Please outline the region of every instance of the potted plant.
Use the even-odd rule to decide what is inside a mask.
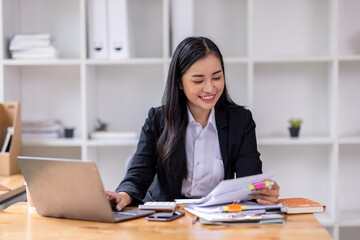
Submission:
[[[293,139],[294,138],[299,136],[300,127],[302,123],[302,120],[300,119],[290,119],[289,121],[290,125],[289,129],[290,133],[290,135]]]
[[[98,125],[95,129],[95,131],[107,131],[108,124],[104,122],[98,118],[97,121]]]

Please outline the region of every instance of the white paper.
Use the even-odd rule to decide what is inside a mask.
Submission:
[[[250,196],[251,190],[248,189],[248,186],[254,183],[261,181],[268,180],[273,178],[275,174],[274,172],[270,172],[270,173],[254,175],[246,177],[234,179],[224,180],[219,183],[207,196],[199,199],[175,199],[176,202],[180,204],[188,205],[207,206],[223,204],[227,203],[231,203],[237,201],[249,200]]]
[[[282,204],[268,205],[264,205],[256,203],[250,202],[248,202],[244,201],[246,202],[241,202],[241,206],[246,206],[246,210],[243,211],[260,210],[265,210],[278,209],[280,210],[282,206]],[[209,213],[219,213],[223,212],[223,207],[226,206],[227,206],[227,204],[225,205],[221,204],[223,205],[219,205],[211,206],[201,207],[197,205],[191,205],[190,208],[198,212]]]
[[[212,222],[224,222],[245,221],[254,221],[266,219],[279,219],[283,218],[283,216],[279,214],[265,214],[265,209],[261,209],[249,211],[244,211],[236,213],[208,213],[197,211],[193,208],[191,207],[187,207],[184,209],[194,215],[204,219],[207,221]]]

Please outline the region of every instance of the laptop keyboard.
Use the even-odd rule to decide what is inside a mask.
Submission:
[[[138,215],[136,213],[126,212],[113,212],[113,216],[114,214],[115,218],[124,217],[134,216]]]
[[[154,213],[154,211],[146,210],[130,209],[126,209],[120,212],[113,212],[113,214],[115,221],[121,221],[128,220],[145,216],[147,216]]]

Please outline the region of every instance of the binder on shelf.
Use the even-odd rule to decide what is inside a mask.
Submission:
[[[193,0],[173,0],[171,3],[171,13],[172,19],[171,17],[172,40],[172,53],[175,49],[180,42],[187,37],[194,35],[194,11]]]
[[[4,103],[0,104],[0,143],[3,146],[9,131],[10,131],[11,135],[11,143],[6,146],[5,152],[0,152],[0,175],[9,175],[17,173],[21,173],[16,159],[17,156],[22,155],[22,151],[21,126],[21,118],[20,103],[13,102],[15,103]]]
[[[106,18],[107,13],[106,0],[89,0],[88,3],[88,53],[90,58],[95,59],[104,59],[108,58],[108,52],[107,29],[107,16]]]
[[[112,59],[123,59],[129,57],[129,46],[128,29],[127,0],[107,0],[108,30],[108,36],[109,58]]]

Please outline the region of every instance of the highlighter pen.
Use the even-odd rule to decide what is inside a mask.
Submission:
[[[253,184],[248,186],[248,189],[251,190],[256,190],[269,187],[270,186],[274,184],[272,181],[266,180],[267,181],[262,181],[254,183]]]
[[[199,217],[197,216],[195,216],[192,221],[192,224],[195,224],[197,221]]]

